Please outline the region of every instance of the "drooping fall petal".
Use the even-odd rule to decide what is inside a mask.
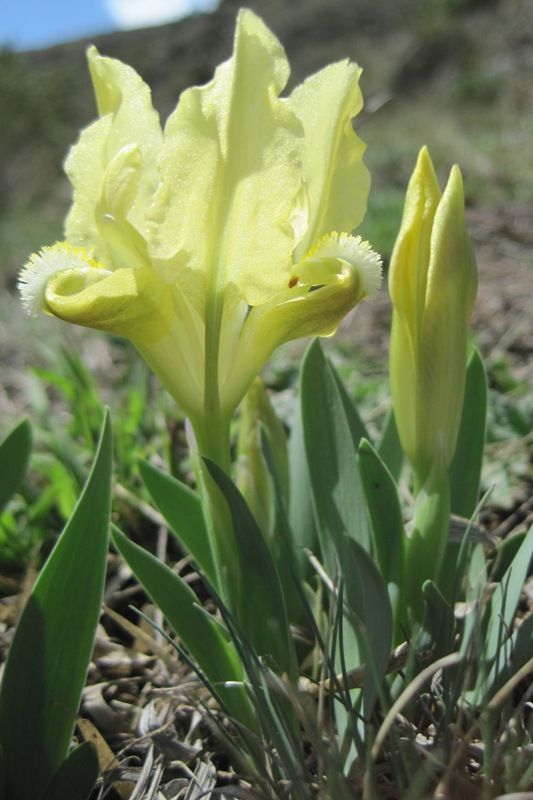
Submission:
[[[81,248],[76,248],[67,243],[61,243],[44,248],[30,259],[20,276],[19,284],[23,300],[30,313],[41,311],[54,315],[63,320],[128,337],[133,340],[156,341],[170,329],[171,309],[170,294],[160,280],[155,279],[153,268],[149,266],[139,269],[123,268],[112,271],[93,259]]]
[[[333,334],[344,317],[362,299],[376,295],[381,283],[381,258],[359,237],[333,233],[322,238],[308,256],[295,266],[296,273],[283,292],[270,302],[252,309],[243,326],[236,358],[227,361],[226,369],[221,370],[222,395],[231,407],[237,396],[246,390],[254,376],[276,348],[284,342],[311,335],[329,336]]]

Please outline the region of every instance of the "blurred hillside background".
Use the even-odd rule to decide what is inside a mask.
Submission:
[[[297,82],[329,62],[347,57],[362,65],[365,110],[357,122],[358,132],[368,144],[366,159],[373,175],[373,189],[365,233],[387,256],[398,225],[403,193],[419,147],[427,143],[444,179],[452,162],[458,161],[464,169],[468,203],[495,207],[530,202],[533,183],[533,2],[527,0],[325,0],[251,0],[247,4],[263,17],[285,45],[293,69],[291,82]],[[31,52],[0,51],[0,258],[2,282],[9,283],[30,251],[59,237],[71,194],[62,171],[62,162],[70,144],[76,140],[79,130],[96,115],[84,55],[88,39]],[[215,66],[229,55],[236,11],[243,4],[237,0],[224,0],[216,11],[158,27],[92,37],[99,50],[133,65],[153,89],[154,102],[164,120],[185,87],[209,81]]]
[[[249,0],[248,5],[260,14],[285,45],[292,67],[291,86],[329,62],[348,57],[361,65],[365,108],[355,125],[368,146],[366,160],[373,177],[368,213],[361,232],[387,260],[399,225],[405,188],[421,144],[428,144],[443,184],[452,163],[459,162],[464,174],[470,225],[480,266],[480,298],[476,320],[478,336],[485,353],[498,348],[516,354],[518,369],[524,371],[532,341],[526,308],[531,285],[533,231],[531,205],[533,181],[533,0],[273,0]],[[51,344],[59,329],[57,322],[27,320],[14,294],[16,273],[32,251],[61,237],[62,223],[70,202],[70,187],[62,171],[63,158],[83,127],[96,116],[85,59],[85,49],[91,41],[104,53],[133,65],[153,89],[154,102],[164,121],[184,87],[209,81],[215,66],[229,55],[239,0],[223,0],[215,11],[157,27],[114,33],[27,52],[0,50],[0,296],[0,359],[9,367],[11,378],[5,373],[2,408],[11,411],[13,393],[5,384],[18,381],[16,371],[24,368],[44,341]],[[366,326],[357,319],[357,344],[383,351],[388,323],[386,292],[382,301],[357,313],[374,315]]]

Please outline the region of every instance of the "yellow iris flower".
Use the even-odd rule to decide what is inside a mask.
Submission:
[[[392,254],[389,273],[389,290],[394,305],[390,357],[390,376],[395,415],[402,446],[414,469],[419,489],[425,485],[428,490],[439,483],[446,473],[454,454],[462,411],[466,371],[469,322],[477,290],[476,263],[466,227],[461,172],[457,166],[453,166],[445,191],[441,193],[428,151],[423,147],[408,186],[401,228]]]
[[[345,61],[328,66],[301,84],[288,97],[280,98],[290,71],[282,46],[257,16],[245,9],[238,16],[232,57],[218,67],[210,84],[186,90],[162,131],[148,88],[133,69],[90,48],[87,56],[100,117],[84,131],[66,159],[66,171],[74,190],[72,207],[66,221],[65,240],[32,256],[20,275],[20,290],[30,314],[43,311],[65,320],[128,337],[195,425],[206,419],[212,425],[227,421],[271,352],[281,343],[300,336],[332,334],[345,314],[362,298],[376,294],[381,280],[380,260],[367,243],[346,233],[359,224],[365,211],[370,176],[362,162],[364,146],[352,128],[352,119],[362,107],[358,66]]]

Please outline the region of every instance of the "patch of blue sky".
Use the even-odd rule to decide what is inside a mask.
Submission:
[[[67,41],[124,28],[145,27],[179,19],[192,13],[212,10],[218,4],[217,0],[84,0],[77,2],[70,0],[3,0],[0,15],[0,45],[19,50],[40,48]]]

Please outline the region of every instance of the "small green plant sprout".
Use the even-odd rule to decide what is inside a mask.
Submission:
[[[29,421],[25,418],[9,432],[0,443],[0,511],[2,511],[7,502],[18,489],[24,478],[27,469],[32,447],[32,433]]]

